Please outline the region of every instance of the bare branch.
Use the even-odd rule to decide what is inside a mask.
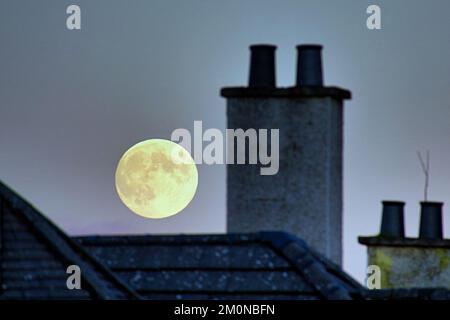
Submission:
[[[426,165],[422,157],[421,152],[417,151],[417,153],[421,166],[422,169],[424,174],[426,174],[427,170]]]
[[[427,150],[426,155],[426,163],[424,160],[422,156],[421,152],[417,151],[417,153],[421,166],[423,172],[425,176],[424,195],[424,201],[427,201],[428,197],[429,178],[430,166],[430,155],[429,150]]]

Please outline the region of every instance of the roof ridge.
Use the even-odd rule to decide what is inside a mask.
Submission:
[[[146,245],[169,245],[192,244],[205,245],[250,243],[258,240],[256,233],[234,234],[228,234],[216,233],[210,234],[206,233],[204,234],[162,234],[158,235],[152,234],[139,234],[135,235],[125,234],[75,236],[71,237],[78,242],[86,245],[102,243],[104,245],[137,244]]]
[[[357,290],[364,290],[365,288],[358,282],[348,274],[338,265],[327,257],[319,253],[314,249],[310,247],[309,248],[309,249],[314,256],[319,260],[329,269],[345,280]]]
[[[311,285],[326,299],[335,300],[349,300],[353,299],[350,291],[332,277],[328,272],[326,267],[330,267],[347,281],[349,277],[341,270],[337,269],[335,265],[309,247],[304,240],[286,232],[280,231],[263,231],[259,233],[260,239],[270,245],[287,259],[305,279]],[[356,282],[352,279],[351,285],[355,285]]]
[[[121,297],[106,287],[103,278],[114,286],[115,289],[128,298],[140,298],[138,294],[109,270],[106,266],[95,258],[53,223],[38,210],[9,187],[0,181],[0,197],[11,205],[12,212],[24,218],[32,230],[46,240],[47,244],[65,260],[79,266],[82,271],[82,276],[89,285],[90,289],[101,299],[120,299]]]

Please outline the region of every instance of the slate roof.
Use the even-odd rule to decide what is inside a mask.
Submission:
[[[138,298],[137,294],[100,263],[93,258],[79,245],[58,228],[33,207],[5,185],[0,182],[0,283],[1,287],[0,299],[129,299]],[[66,285],[67,276],[66,270],[69,265],[77,265],[81,268],[82,290],[69,290]]]
[[[307,246],[303,240],[282,232],[264,232],[249,234],[155,236],[94,236],[70,238],[37,210],[0,181],[0,299],[221,299],[361,299],[380,300],[424,299],[429,300],[450,299],[450,290],[436,288],[416,289],[365,290],[337,266]],[[72,264],[80,265],[82,272],[82,290],[68,290],[66,286],[66,267]]]
[[[108,267],[143,297],[149,299],[304,299],[308,300],[329,299],[348,299],[361,298],[362,287],[335,265],[308,247],[304,241],[283,232],[261,232],[252,234],[196,235],[161,236],[93,236],[76,238],[89,252]]]
[[[250,234],[155,236],[97,236],[70,238],[35,208],[0,181],[0,299],[204,299],[349,299],[362,297],[361,287],[335,265],[308,247],[302,240],[282,232],[265,232]],[[79,265],[82,275],[82,290],[68,290],[66,284],[67,277],[66,270],[69,265]]]
[[[93,236],[70,238],[36,209],[0,181],[0,299],[247,299],[340,299],[397,300],[410,299],[433,300],[450,299],[450,291],[442,288],[413,289],[366,290],[334,264],[307,246],[303,240],[283,232],[264,232],[248,234],[153,236],[149,235],[135,236]],[[66,267],[74,264],[80,266],[82,273],[82,290],[69,290],[66,286]]]

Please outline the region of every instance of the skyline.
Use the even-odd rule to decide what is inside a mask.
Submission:
[[[419,202],[423,196],[423,176],[416,152],[431,150],[430,200],[444,201],[445,236],[450,237],[450,224],[447,205],[450,201],[448,189],[450,154],[450,61],[450,45],[444,41],[450,23],[445,15],[450,5],[442,0],[432,7],[417,1],[378,2],[382,10],[383,30],[368,30],[365,25],[366,9],[370,2],[350,1],[333,2],[255,1],[221,3],[192,0],[188,2],[137,1],[129,5],[116,1],[77,1],[82,9],[83,29],[75,34],[65,29],[65,9],[70,2],[42,1],[38,4],[21,1],[0,3],[0,40],[3,48],[0,53],[0,145],[2,152],[0,163],[0,177],[70,234],[118,233],[204,233],[225,231],[225,166],[199,165],[199,188],[193,201],[184,212],[172,218],[156,221],[136,217],[122,205],[114,190],[114,171],[122,154],[135,143],[152,138],[168,138],[175,128],[192,128],[195,120],[202,120],[207,128],[225,128],[225,100],[219,97],[220,88],[233,85],[247,85],[249,45],[260,42],[277,44],[278,86],[289,86],[295,83],[295,45],[303,43],[320,43],[324,45],[323,55],[325,84],[340,86],[353,92],[353,99],[345,103],[344,150],[344,269],[360,281],[365,277],[366,249],[357,243],[357,236],[375,234],[379,231],[382,200],[406,200],[406,234],[413,236],[418,232]],[[260,8],[255,16],[255,4]]]

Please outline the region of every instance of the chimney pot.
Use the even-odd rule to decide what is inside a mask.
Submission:
[[[380,232],[380,236],[384,237],[399,238],[404,238],[404,207],[405,203],[398,201],[383,201],[382,204],[383,205],[382,212],[382,219]]]
[[[309,44],[311,45],[298,45],[297,48],[298,57],[297,62],[297,75],[296,86],[323,86],[322,59],[321,51],[323,46],[319,45]]]
[[[276,87],[275,62],[275,54],[276,46],[264,44],[254,45],[250,46],[251,56],[250,64],[249,87]]]
[[[442,209],[443,203],[439,202],[421,202],[421,213],[420,224],[419,239],[443,239]]]

